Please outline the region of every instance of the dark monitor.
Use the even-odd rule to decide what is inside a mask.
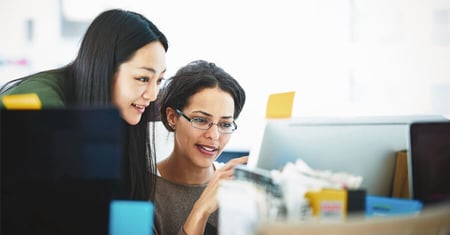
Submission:
[[[445,201],[450,202],[450,121],[444,122],[423,122],[413,123],[410,128],[410,146],[411,150],[410,161],[410,165],[412,180],[412,194],[413,198],[422,201],[425,205]]]
[[[78,109],[13,110],[0,110],[1,194],[1,234],[108,234],[109,208],[111,200],[122,198],[121,165],[122,158],[123,122],[116,109]]]

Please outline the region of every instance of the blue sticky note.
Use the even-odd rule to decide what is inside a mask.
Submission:
[[[154,206],[152,202],[144,201],[113,200],[110,204],[109,232],[109,235],[149,235],[153,233]]]

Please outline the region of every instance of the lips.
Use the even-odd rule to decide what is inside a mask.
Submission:
[[[201,150],[212,153],[216,152],[218,149],[219,148],[213,147],[212,147],[204,145],[197,145]]]
[[[147,106],[148,105],[144,105],[134,104],[133,102],[132,106],[139,110],[139,111],[144,112],[144,111]]]

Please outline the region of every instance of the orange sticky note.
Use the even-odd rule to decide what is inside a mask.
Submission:
[[[33,93],[28,93],[26,94],[22,94],[6,95],[2,97],[2,102],[6,109],[23,109],[38,110],[42,108],[42,105],[40,100],[37,94]]]
[[[294,100],[295,92],[285,92],[283,93],[270,94],[267,104],[266,111],[266,118],[290,118],[292,113],[293,102]]]

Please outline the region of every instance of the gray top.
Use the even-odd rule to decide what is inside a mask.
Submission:
[[[182,229],[182,227],[194,204],[201,194],[207,185],[187,185],[175,183],[162,178],[158,175],[156,183],[155,202],[154,200],[155,208],[155,215],[154,224],[155,234],[160,235],[185,234]],[[209,216],[204,235],[205,234],[217,234],[218,214],[218,210]]]

